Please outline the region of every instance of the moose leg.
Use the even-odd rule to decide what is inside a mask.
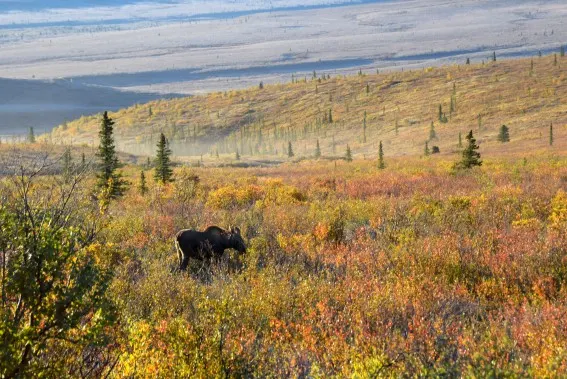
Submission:
[[[180,270],[182,271],[186,271],[189,261],[189,256],[184,254],[183,253],[183,257],[180,264]]]

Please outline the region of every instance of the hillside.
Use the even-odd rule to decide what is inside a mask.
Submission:
[[[296,157],[313,156],[317,138],[320,142],[323,156],[342,156],[348,143],[356,157],[375,157],[379,141],[383,140],[385,153],[390,156],[423,155],[425,142],[430,138],[431,123],[434,123],[436,138],[429,141],[429,146],[438,145],[442,154],[456,152],[459,136],[473,129],[483,152],[523,152],[547,147],[549,143],[549,124],[554,123],[554,149],[565,149],[567,145],[567,59],[558,55],[492,62],[474,65],[457,65],[413,71],[326,78],[302,78],[294,83],[266,86],[259,88],[168,100],[160,100],[110,113],[115,120],[119,148],[130,153],[145,154],[153,152],[158,134],[163,131],[170,140],[174,153],[179,156],[196,156],[209,153],[214,160],[218,151],[221,159],[232,159],[237,149],[242,156],[284,158],[288,141],[292,142]],[[99,116],[95,114],[55,128],[48,138],[61,143],[96,143]],[[497,141],[498,130],[504,123],[510,128],[511,141],[505,145]],[[447,119],[446,124],[439,121],[440,104]],[[366,131],[364,119],[366,112]]]

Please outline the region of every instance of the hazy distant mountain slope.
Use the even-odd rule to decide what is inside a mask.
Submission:
[[[48,82],[26,80],[0,79],[0,135],[24,133],[30,126],[34,126],[39,131],[43,129],[47,130],[66,121],[85,115],[97,113],[103,110],[116,110],[136,103],[149,101],[160,97],[159,95],[127,92],[123,92],[112,89],[79,85],[66,80],[59,80]]]
[[[116,131],[120,147],[131,153],[153,153],[159,132],[164,132],[171,142],[174,152],[179,155],[197,155],[209,152],[229,154],[277,156],[286,151],[288,142],[292,142],[296,156],[308,156],[314,154],[316,141],[320,141],[323,155],[343,155],[348,143],[355,155],[376,155],[379,141],[383,142],[388,155],[422,155],[427,140],[430,147],[439,146],[442,153],[456,151],[460,132],[463,141],[468,130],[473,130],[484,149],[503,151],[527,151],[548,146],[549,124],[554,122],[555,146],[565,146],[567,142],[567,58],[559,58],[556,66],[553,56],[532,59],[524,59],[474,65],[451,66],[388,74],[341,77],[322,80],[311,78],[304,82],[258,88],[155,102],[122,110],[111,115],[116,121]],[[96,141],[98,122],[97,117],[81,119],[53,131],[52,137],[59,141]],[[504,123],[510,128],[511,143],[502,144],[497,141],[497,134]]]

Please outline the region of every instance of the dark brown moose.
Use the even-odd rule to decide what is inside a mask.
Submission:
[[[239,227],[230,227],[228,231],[216,226],[211,226],[202,232],[188,229],[179,231],[176,236],[175,244],[177,249],[179,260],[179,270],[186,271],[190,258],[208,262],[220,259],[226,249],[232,248],[241,253],[246,253],[246,247],[242,238]]]

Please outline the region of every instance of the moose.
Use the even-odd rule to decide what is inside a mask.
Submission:
[[[246,247],[238,227],[230,227],[228,231],[216,226],[210,226],[203,232],[187,229],[179,231],[176,236],[175,244],[179,259],[179,268],[182,272],[186,270],[189,262],[189,258],[193,258],[201,261],[210,262],[213,260],[219,260],[222,256],[225,250],[231,248],[236,250],[240,253],[246,253]]]

